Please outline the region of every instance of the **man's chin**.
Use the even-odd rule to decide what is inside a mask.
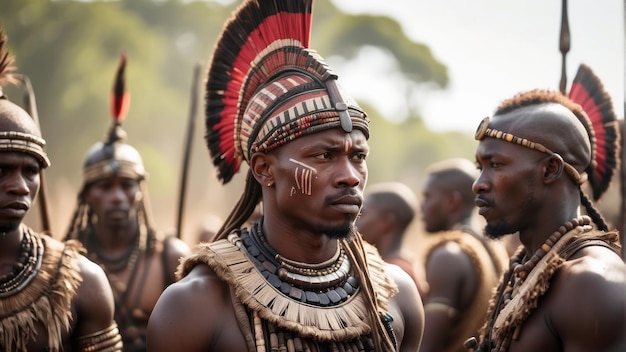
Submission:
[[[18,229],[21,223],[21,220],[16,220],[11,222],[0,224],[0,233],[8,233],[14,231]]]
[[[485,227],[484,230],[484,234],[487,238],[495,240],[500,239],[510,234],[511,234],[506,225],[504,222],[499,222],[497,223],[492,224],[488,223]]]
[[[323,228],[320,232],[331,238],[339,239],[343,239],[356,232],[356,228],[353,221],[347,224],[339,226]]]

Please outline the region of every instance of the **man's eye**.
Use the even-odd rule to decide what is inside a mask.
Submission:
[[[358,153],[356,154],[355,154],[353,158],[357,159],[358,160],[366,160],[367,158],[367,154],[365,153]]]
[[[320,154],[316,157],[318,158],[323,159],[331,159],[332,155],[330,152],[325,152]]]

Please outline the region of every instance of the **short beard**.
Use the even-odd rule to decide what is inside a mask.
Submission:
[[[324,234],[330,238],[337,239],[343,239],[356,232],[355,226],[353,221],[346,226],[341,226],[324,228],[319,231]]]
[[[511,234],[509,233],[511,232],[507,231],[507,226],[506,222],[502,220],[494,224],[487,224],[484,229],[484,233],[487,238],[494,239],[500,239],[505,236]]]

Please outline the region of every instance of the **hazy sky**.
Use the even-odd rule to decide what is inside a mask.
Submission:
[[[348,0],[333,0],[337,6],[349,12],[360,13],[365,12],[387,14],[401,22],[408,36],[429,46],[435,56],[449,67],[450,84],[446,90],[432,93],[425,92],[415,98],[429,127],[436,131],[453,130],[473,132],[482,118],[490,114],[499,102],[521,91],[537,88],[558,89],[561,72],[561,54],[558,48],[561,17],[561,0]],[[571,0],[567,2],[571,37],[571,49],[567,56],[568,88],[580,63],[588,64],[601,79],[611,95],[618,118],[624,117],[624,23],[623,3],[618,0]],[[339,74],[341,83],[355,98],[366,97],[388,117],[406,117],[406,97],[395,93],[402,80],[391,75],[393,62],[379,52],[367,52],[361,57],[367,57],[349,65],[333,66]],[[371,67],[377,67],[378,71],[373,73]]]

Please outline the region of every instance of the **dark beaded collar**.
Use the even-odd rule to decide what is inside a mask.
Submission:
[[[268,243],[261,229],[261,221],[252,226],[250,232],[243,230],[241,236],[246,251],[251,255],[251,259],[255,266],[271,285],[279,289],[281,293],[293,299],[312,305],[324,307],[337,305],[343,302],[357,291],[359,287],[359,281],[355,276],[344,250],[339,243],[337,252],[330,260],[317,264],[302,263],[286,259],[279,255]]]
[[[21,245],[21,252],[19,257],[14,266],[14,270],[10,273],[0,277],[0,298],[11,296],[19,292],[31,282],[37,275],[42,264],[43,252],[43,242],[39,238],[32,234],[30,230],[24,230]]]

